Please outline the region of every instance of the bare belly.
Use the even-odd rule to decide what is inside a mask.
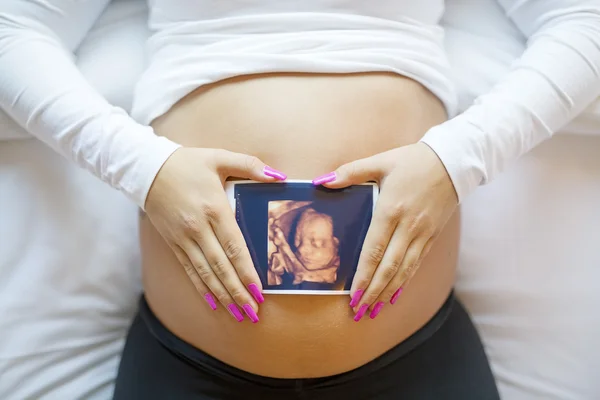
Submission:
[[[408,79],[389,74],[358,74],[354,75],[273,75],[238,78],[200,89],[183,99],[166,114],[152,123],[158,133],[187,146],[219,148],[255,155],[274,168],[284,171],[292,179],[308,179],[329,172],[344,163],[418,141],[428,128],[443,121],[446,117],[441,103],[423,87]],[[141,221],[141,239],[144,287],[149,305],[164,325],[182,339],[224,362],[251,373],[278,378],[302,378],[327,376],[358,368],[401,342],[425,324],[443,304],[454,282],[458,242],[459,216],[455,214],[408,287],[394,305],[387,304],[376,319],[363,318],[359,323],[354,322],[348,296],[315,296],[265,295],[266,301],[260,307],[260,323],[236,323],[222,306],[213,312],[196,291],[170,250],[146,218]]]

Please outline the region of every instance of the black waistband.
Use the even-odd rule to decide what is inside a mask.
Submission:
[[[168,330],[158,319],[149,307],[144,296],[140,299],[139,315],[150,332],[160,343],[177,356],[184,359],[193,366],[206,371],[217,376],[231,380],[243,381],[273,388],[282,388],[296,385],[301,380],[304,386],[319,386],[340,384],[354,379],[361,378],[373,373],[406,355],[433,336],[445,322],[455,303],[455,298],[452,292],[437,313],[421,328],[405,340],[370,362],[356,369],[340,374],[322,378],[294,379],[271,378],[250,373],[226,364],[184,341]]]

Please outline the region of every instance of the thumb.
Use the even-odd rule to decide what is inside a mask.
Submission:
[[[287,175],[266,165],[258,158],[254,156],[224,150],[218,155],[217,164],[217,169],[220,174],[229,177],[234,177],[248,179],[263,182],[268,182],[281,181],[286,179]]]
[[[313,182],[314,185],[322,185],[329,188],[343,188],[351,185],[360,184],[370,181],[379,181],[382,175],[382,171],[375,158],[373,157],[368,157],[351,162],[343,165],[334,171],[314,179]]]

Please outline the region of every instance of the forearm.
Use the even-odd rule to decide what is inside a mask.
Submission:
[[[4,0],[0,5],[0,107],[32,134],[115,188],[122,191],[143,208],[147,193],[158,171],[164,162],[177,147],[174,143],[156,136],[151,128],[137,124],[122,110],[112,106],[87,83],[74,64],[71,51],[76,48],[109,0],[87,1],[58,0],[50,6],[45,2],[37,0]]]
[[[528,47],[506,78],[496,85],[491,92],[480,97],[466,112],[447,122],[431,129],[422,140],[436,152],[444,164],[453,182],[460,201],[478,186],[490,181],[511,162],[549,137],[572,119],[600,94],[600,1],[534,0],[519,2],[504,0],[502,4],[509,15],[528,38]]]

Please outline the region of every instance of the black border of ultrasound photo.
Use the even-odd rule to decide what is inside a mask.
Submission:
[[[357,268],[360,254],[372,217],[379,192],[377,183],[369,183],[354,185],[341,189],[331,189],[313,185],[311,181],[299,180],[288,180],[284,182],[269,183],[242,180],[225,182],[226,193],[262,284],[264,294],[294,294],[333,295],[348,294]],[[269,213],[269,203],[282,201],[299,202],[297,210],[309,208],[318,213],[326,215],[333,224],[333,235],[337,245],[338,266],[332,278],[328,282],[307,278],[294,279],[303,275],[288,269],[278,277],[278,283],[269,285],[269,273],[273,274],[275,267],[269,272],[269,261],[274,249],[286,248],[292,254],[300,254],[294,246],[293,236],[296,228],[289,228],[293,223],[288,224],[286,233],[276,229],[280,236],[273,236],[272,224],[278,218]],[[278,238],[286,237],[286,240],[274,241],[273,237]],[[295,217],[296,225],[301,218]],[[273,218],[269,222],[269,214]],[[288,203],[292,208],[294,203]]]

